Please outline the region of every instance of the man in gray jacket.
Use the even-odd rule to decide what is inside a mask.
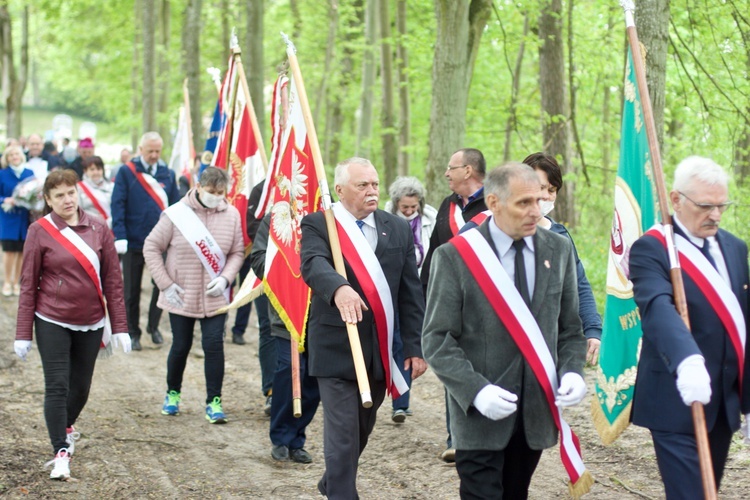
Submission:
[[[457,471],[461,481],[461,498],[527,498],[530,481],[543,449],[556,445],[558,433],[548,393],[559,407],[579,404],[587,391],[582,372],[586,351],[586,342],[579,317],[575,266],[570,241],[535,225],[541,215],[539,202],[542,198],[539,180],[531,168],[518,162],[495,168],[485,179],[485,199],[493,217],[435,250],[431,274],[453,278],[429,282],[422,344],[426,360],[447,388]],[[552,372],[546,381],[560,379],[560,384],[547,392],[531,367],[536,355],[551,360],[544,368]],[[519,339],[534,338],[539,342],[518,343]],[[478,279],[486,269],[488,279]],[[505,314],[499,303],[506,304]]]

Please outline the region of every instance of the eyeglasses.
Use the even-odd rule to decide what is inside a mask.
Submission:
[[[466,165],[454,166],[448,165],[446,169],[446,170],[450,171],[461,168],[464,168],[471,165]]]
[[[693,200],[682,192],[678,191],[679,194],[684,197],[696,206],[700,210],[705,213],[711,213],[714,209],[718,209],[719,213],[724,213],[735,202],[730,201],[720,204],[699,203]]]

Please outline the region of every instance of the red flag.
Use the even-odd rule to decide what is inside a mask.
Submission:
[[[262,180],[265,175],[264,168],[259,149],[260,139],[254,134],[245,93],[241,84],[237,61],[234,55],[229,58],[229,67],[219,96],[221,107],[226,113],[226,119],[219,134],[217,151],[212,160],[212,165],[227,170],[230,176],[230,186],[226,197],[238,210],[241,216],[244,243],[246,247],[251,243],[246,231],[246,217],[249,195],[254,185]]]
[[[280,141],[274,143],[273,160],[271,174],[267,179],[267,194],[271,204],[271,219],[265,269],[265,287],[266,293],[291,334],[302,350],[310,302],[311,290],[301,278],[300,265],[301,219],[309,213],[318,210],[320,199],[320,192],[309,140],[294,80],[288,83],[289,103],[288,116]],[[285,85],[281,78],[277,84],[279,91]],[[283,106],[274,106],[283,117]]]

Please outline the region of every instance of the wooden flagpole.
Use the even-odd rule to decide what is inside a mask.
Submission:
[[[323,161],[300,69],[296,56],[296,50],[293,44],[286,35],[282,33],[282,37],[287,45],[287,54],[293,78],[298,90],[298,96],[306,126],[314,162],[319,182],[326,223],[335,270],[346,279],[346,273],[334,216],[331,207],[331,198]],[[346,326],[354,363],[355,371],[363,407],[368,408],[373,406],[372,398],[358,331],[356,324],[347,323]]]
[[[634,20],[634,2],[630,0],[619,0],[625,13],[626,29],[632,55],[645,123],[654,179],[670,262],[670,275],[672,283],[675,306],[687,328],[690,329],[686,298],[678,254],[675,247],[673,226],[669,208],[666,188],[659,147],[645,72],[645,68]],[[695,432],[705,499],[715,500],[717,496],[703,405],[694,401],[691,407]]]
[[[183,97],[184,103],[185,121],[187,129],[189,148],[189,152],[191,164],[190,165],[188,182],[190,187],[194,187],[194,174],[193,169],[196,155],[193,140],[192,127],[190,111],[190,106],[188,84],[188,79],[185,77],[183,84]]]

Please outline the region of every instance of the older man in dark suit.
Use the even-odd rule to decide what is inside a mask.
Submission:
[[[375,423],[376,414],[387,389],[398,394],[408,389],[392,358],[392,338],[394,321],[398,321],[404,347],[405,369],[411,368],[413,380],[425,372],[426,366],[421,354],[420,335],[424,312],[424,301],[416,264],[412,232],[408,224],[394,215],[378,209],[379,183],[377,171],[367,159],[351,158],[337,165],[335,175],[335,190],[340,202],[333,205],[346,268],[346,279],[335,271],[323,212],[312,213],[302,220],[301,270],[303,278],[313,291],[308,327],[309,373],[317,378],[324,409],[324,449],[326,470],[318,485],[319,491],[328,498],[357,499],[356,480],[358,461]],[[368,409],[362,407],[345,323],[356,324],[372,392],[373,406]]]
[[[632,417],[633,423],[650,429],[660,470],[668,499],[702,497],[702,484],[690,405],[697,401],[705,405],[705,416],[717,489],[720,484],[733,433],[740,428],[740,413],[750,414],[750,387],[747,344],[748,276],[748,252],[746,243],[718,227],[723,213],[728,207],[728,174],[718,165],[707,158],[689,157],[677,166],[670,198],[674,212],[673,219],[676,245],[680,254],[690,325],[688,330],[675,309],[668,256],[661,229],[655,227],[634,243],[630,253],[630,276],[642,320],[643,340],[635,388]]]
[[[435,251],[431,274],[453,278],[429,281],[422,349],[426,359],[448,390],[453,443],[456,448],[456,467],[461,481],[460,492],[462,498],[527,498],[531,478],[544,449],[556,445],[558,433],[558,407],[578,404],[587,393],[582,374],[587,345],[579,316],[575,265],[569,240],[537,226],[542,196],[540,183],[534,171],[525,164],[511,163],[494,169],[485,179],[485,201],[493,216],[478,227],[461,234]],[[534,369],[543,366],[546,374],[541,381]]]

